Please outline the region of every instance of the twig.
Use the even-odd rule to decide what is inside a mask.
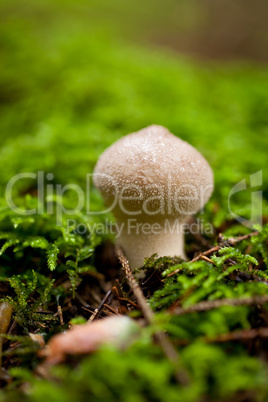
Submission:
[[[46,328],[46,325],[39,322],[37,322],[38,325],[43,328]]]
[[[120,303],[123,308],[127,313],[128,311],[128,307],[126,301],[124,300],[124,296],[120,286],[120,283],[118,279],[116,279],[113,288],[112,286],[112,290],[115,295],[115,296]]]
[[[248,305],[246,306],[268,303],[268,296],[264,295],[265,296],[257,296],[245,298],[238,298],[228,299],[228,298],[210,301],[204,301],[196,304],[187,308],[179,307],[171,308],[170,310],[171,314],[180,315],[197,312],[207,311],[224,306],[233,306]]]
[[[140,307],[147,324],[154,324],[154,314],[147,302],[138,284],[133,275],[128,262],[121,249],[117,247],[116,251],[123,270]],[[176,375],[176,379],[181,385],[185,385],[189,384],[189,380],[188,375],[185,371],[178,367],[180,364],[180,358],[176,350],[163,331],[158,331],[154,334],[156,339],[162,348],[167,358],[174,364],[175,364],[177,369],[175,375]]]
[[[238,341],[249,340],[253,339],[257,337],[264,338],[268,338],[268,328],[263,327],[265,328],[256,328],[230,332],[231,333],[221,334],[214,337],[207,337],[206,336],[205,341],[209,343],[220,342]]]
[[[151,324],[153,320],[153,312],[147,303],[147,302],[138,284],[133,275],[129,265],[128,261],[120,248],[117,248],[117,254],[123,270],[125,273],[130,286],[139,304],[147,324]]]
[[[99,305],[93,312],[88,321],[93,321],[101,311],[104,305],[107,301],[109,299],[110,295],[114,295],[112,294],[112,290],[109,290],[106,294],[105,296]]]
[[[119,315],[117,311],[113,308],[107,304],[104,303],[103,306],[104,307],[112,313],[112,315]]]
[[[94,313],[95,309],[93,307],[89,306],[86,307],[82,306],[82,309],[86,311],[91,313],[92,315],[92,310]]]
[[[259,234],[259,231],[255,231],[245,235],[234,238],[230,238],[227,240],[228,244],[232,246],[236,244],[237,244],[237,243],[250,238],[250,237],[255,236]]]
[[[201,253],[190,261],[190,262],[194,262],[199,260],[201,257],[210,255],[217,251],[218,251],[222,248],[219,244],[218,246],[215,246],[208,250],[202,253]]]
[[[199,258],[202,259],[214,265],[215,265],[213,261],[209,258],[203,255]]]
[[[207,343],[222,343],[236,341],[244,341],[251,340],[257,338],[264,338],[264,339],[268,338],[268,328],[266,327],[262,327],[258,328],[253,328],[242,330],[233,331],[228,333],[221,334],[214,336],[206,336],[199,339]],[[183,346],[189,345],[190,341],[189,339],[178,339],[176,342],[177,345],[185,345]]]
[[[94,309],[94,307],[90,307],[89,305],[89,308],[85,307],[82,307],[82,309],[92,314],[92,312],[94,312],[98,309]],[[102,315],[107,316],[109,315],[104,311],[102,309],[101,313]],[[96,316],[95,317],[96,319]]]
[[[156,271],[153,271],[149,277],[143,282],[142,283],[143,289],[155,274],[156,272]]]
[[[218,245],[204,252],[197,255],[196,257],[189,261],[191,263],[199,260],[199,259],[214,253],[215,252],[220,250],[221,248],[222,247]],[[180,272],[181,268],[179,268],[167,275],[167,278],[171,277]]]
[[[134,307],[134,308],[138,308],[137,304],[135,303],[131,300],[126,298],[121,298],[121,296],[118,300],[127,302],[128,303]]]
[[[64,324],[63,316],[62,311],[62,309],[60,305],[58,305],[58,314],[60,319],[60,323],[62,327]]]
[[[241,236],[234,238],[230,238],[226,240],[224,240],[222,235],[220,233],[219,238],[219,245],[215,246],[204,252],[199,254],[191,260],[188,262],[190,263],[198,261],[200,259],[206,259],[203,257],[205,257],[214,253],[218,251],[222,248],[228,246],[233,246],[237,244],[237,243],[247,239],[253,236],[259,235],[259,231],[256,231],[249,234]],[[181,268],[179,268],[167,275],[167,278],[171,277],[176,274],[180,272]],[[211,262],[213,261],[208,261]]]

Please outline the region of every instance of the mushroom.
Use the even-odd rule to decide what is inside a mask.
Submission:
[[[46,365],[53,365],[64,361],[67,355],[89,354],[97,350],[102,346],[108,344],[119,348],[123,348],[129,345],[136,337],[139,333],[140,327],[135,321],[127,316],[117,315],[104,318],[93,322],[89,321],[85,324],[75,326],[64,333],[54,335],[50,340],[46,348],[39,351],[39,356],[47,358],[44,363]],[[40,364],[39,369],[44,365]]]
[[[200,153],[188,143],[170,133],[166,128],[156,125],[152,125],[120,139],[103,152],[96,165],[93,178],[95,185],[99,190],[107,205],[113,213],[117,220],[117,229],[118,233],[116,241],[124,250],[132,269],[138,268],[144,264],[144,259],[156,253],[160,256],[179,256],[186,260],[184,249],[184,227],[187,216],[192,215],[201,210],[212,194],[213,188],[213,173],[208,163]]]

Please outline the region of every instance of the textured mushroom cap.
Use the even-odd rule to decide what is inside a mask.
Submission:
[[[94,173],[94,183],[101,193],[106,203],[112,210],[117,219],[125,219],[126,216],[149,222],[164,219],[168,218],[173,219],[181,216],[194,214],[202,208],[209,198],[213,190],[213,173],[209,165],[202,155],[188,143],[175,136],[162,126],[153,125],[128,135],[120,139],[104,151],[97,163]]]

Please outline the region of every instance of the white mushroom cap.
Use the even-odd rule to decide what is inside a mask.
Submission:
[[[209,165],[202,155],[190,145],[172,134],[162,126],[152,125],[137,132],[127,135],[116,142],[103,152],[98,161],[94,173],[94,183],[101,193],[106,203],[112,210],[122,231],[117,241],[124,249],[131,265],[135,268],[143,264],[145,258],[156,252],[159,256],[168,255],[179,255],[183,257],[183,233],[171,233],[174,222],[178,221],[182,222],[185,216],[194,214],[202,208],[210,197],[213,190],[213,173]],[[130,231],[129,226],[135,226],[134,219],[139,227]],[[154,233],[158,224],[158,233]],[[170,230],[166,227],[168,222]]]

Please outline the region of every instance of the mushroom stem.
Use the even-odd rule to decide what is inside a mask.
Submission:
[[[128,259],[130,267],[134,269],[138,268],[144,265],[144,260],[156,252],[159,257],[168,256],[172,256],[170,257],[178,256],[185,260],[186,258],[184,251],[184,232],[172,221],[168,221],[168,224],[158,226],[157,230],[153,230],[153,223],[150,227],[148,223],[144,224],[138,223],[132,232],[127,226],[123,228],[117,238],[116,243],[122,247]]]

